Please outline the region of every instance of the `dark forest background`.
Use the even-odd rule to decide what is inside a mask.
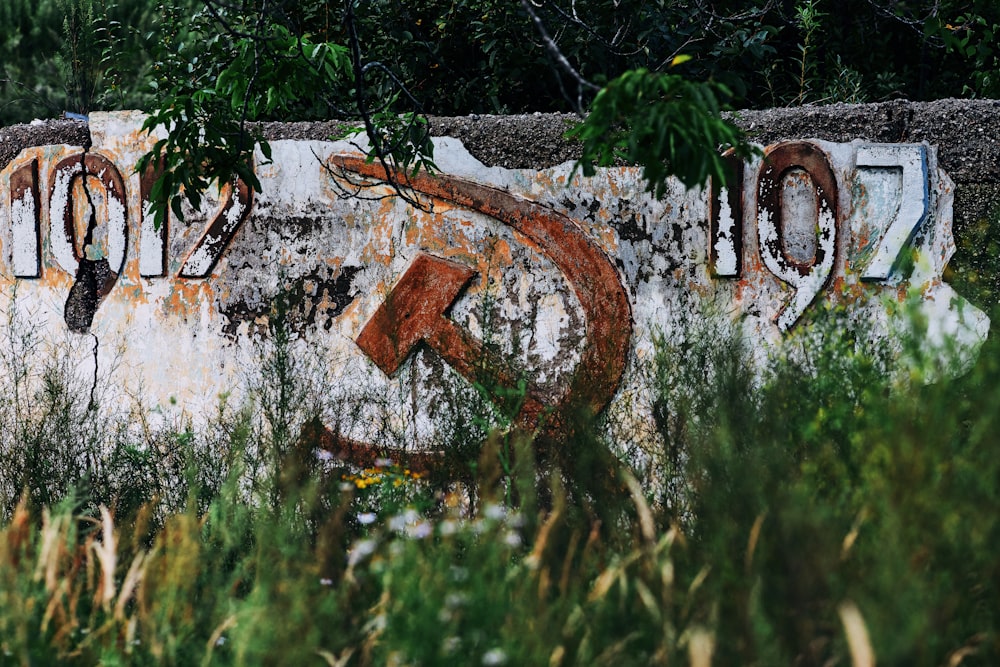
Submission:
[[[1000,80],[994,35],[1000,23],[1000,4],[990,0],[719,0],[563,0],[531,4],[562,54],[582,77],[600,86],[629,69],[674,70],[691,79],[721,82],[732,92],[732,107],[759,108],[807,103],[863,102],[902,98],[920,100],[950,97],[1000,97]],[[245,25],[259,14],[261,0],[213,2],[209,12],[201,0],[1,0],[0,5],[0,125],[116,107],[152,110],[160,104],[160,78],[182,76],[175,66],[180,59],[199,71],[198,56],[227,57],[213,40],[228,25]],[[507,0],[414,0],[404,3],[386,0],[315,0],[271,5],[280,5],[282,23],[312,43],[347,44],[343,16],[349,3],[365,59],[381,63],[398,81],[385,80],[385,98],[391,100],[402,83],[423,112],[441,115],[574,110],[574,80],[555,62],[521,4]],[[352,91],[344,89],[275,113],[284,120],[336,116],[338,94],[348,103]],[[411,99],[398,100],[399,111],[413,108]]]

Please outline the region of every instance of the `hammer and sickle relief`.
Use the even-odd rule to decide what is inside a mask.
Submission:
[[[606,255],[569,216],[508,192],[456,177],[439,177],[419,173],[404,181],[412,191],[486,215],[505,225],[532,244],[560,270],[578,300],[585,320],[585,337],[579,361],[569,385],[556,405],[547,405],[530,386],[515,421],[522,427],[532,430],[542,424],[558,424],[565,410],[571,407],[598,413],[612,400],[624,373],[632,332],[631,307],[615,267]],[[369,319],[355,342],[384,373],[392,376],[418,343],[425,343],[462,376],[473,382],[484,371],[504,367],[490,360],[490,354],[472,334],[447,317],[447,311],[476,273],[471,267],[420,252],[390,292],[386,300]],[[386,174],[380,165],[367,163],[363,158],[336,155],[330,159],[333,166],[368,178],[385,180]],[[340,448],[352,458],[369,459],[362,444],[346,442],[334,435]],[[494,386],[510,388],[516,381],[501,371],[492,371]]]

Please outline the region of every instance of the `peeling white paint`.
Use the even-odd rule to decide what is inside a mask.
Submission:
[[[125,261],[128,226],[126,214],[125,203],[112,196],[107,196],[107,217],[106,221],[107,239],[107,257],[110,267],[116,272],[120,272],[124,265]]]
[[[67,273],[71,275],[76,275],[79,264],[74,248],[74,240],[64,226],[62,222],[68,208],[72,206],[71,187],[75,172],[73,168],[65,168],[58,171],[55,175],[55,181],[49,206],[49,241],[55,262]]]
[[[737,243],[736,237],[737,225],[729,200],[729,192],[727,188],[722,188],[719,199],[720,207],[718,222],[718,236],[714,247],[716,255],[715,274],[721,277],[736,277],[738,270]]]
[[[27,190],[22,197],[12,202],[10,217],[12,245],[11,267],[14,277],[31,278],[38,277],[39,269],[39,248],[38,227],[36,221],[36,204],[32,190]]]
[[[139,232],[139,267],[140,275],[144,277],[155,277],[162,276],[166,269],[164,262],[164,253],[165,249],[161,230],[157,229],[151,203],[144,200],[141,204],[141,228]],[[165,220],[164,225],[168,224]]]

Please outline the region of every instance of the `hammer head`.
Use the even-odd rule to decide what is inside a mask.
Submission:
[[[394,374],[416,345],[434,334],[439,327],[448,325],[445,314],[477,272],[470,267],[421,252],[415,259],[365,326],[356,340],[357,344],[387,376]]]

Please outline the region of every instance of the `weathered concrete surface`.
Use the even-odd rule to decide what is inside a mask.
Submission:
[[[648,417],[649,399],[640,375],[658,334],[671,335],[708,303],[739,319],[746,334],[759,343],[779,342],[817,302],[844,304],[872,328],[892,335],[883,300],[917,293],[933,339],[952,333],[974,349],[989,323],[942,280],[954,247],[951,229],[956,186],[943,162],[944,147],[914,139],[918,131],[947,138],[950,130],[914,126],[917,105],[898,103],[842,108],[842,124],[830,130],[832,110],[807,109],[743,117],[772,159],[744,164],[733,191],[687,191],[676,182],[662,202],[645,196],[638,168],[621,167],[571,179],[573,147],[561,139],[568,117],[431,119],[438,137],[434,154],[442,176],[413,179],[415,206],[394,196],[352,143],[327,141],[342,128],[333,122],[261,126],[272,142],[273,161],[256,158],[263,191],[252,196],[240,183],[220,188],[196,211],[157,230],[148,211],[149,174],[134,174],[136,160],[156,139],[142,134],[140,113],[94,114],[86,140],[75,143],[76,125],[62,125],[50,136],[29,125],[1,130],[19,148],[0,173],[0,310],[21,312],[47,341],[67,340],[78,367],[107,375],[124,402],[140,400],[164,414],[207,415],[222,394],[237,399],[277,322],[289,326],[297,355],[314,359],[311,375],[327,397],[322,418],[345,442],[432,448],[446,439],[441,425],[471,418],[476,411],[520,412],[506,417],[542,422],[573,401],[611,410],[620,423]],[[995,160],[995,135],[984,130],[972,154]],[[953,117],[947,102],[920,108],[941,124]],[[506,395],[485,407],[476,386]],[[971,103],[978,115],[998,114],[995,103]],[[979,174],[951,155],[965,179]]]
[[[962,242],[995,211],[1000,211],[1000,100],[945,99],[931,102],[911,102],[904,100],[862,105],[839,104],[740,112],[732,116],[755,142],[766,145],[777,141],[810,137],[836,142],[848,142],[858,139],[877,143],[924,142],[937,147],[939,165],[955,182],[955,232],[958,239],[958,251],[951,269],[965,279],[979,282],[980,289],[970,295],[981,308],[1000,306],[1000,273],[987,255],[985,245]],[[545,168],[580,155],[571,144],[558,140],[558,133],[574,116],[549,114],[525,117],[482,116],[458,119],[432,119],[433,131],[461,139],[476,158],[487,164],[525,168]]]

